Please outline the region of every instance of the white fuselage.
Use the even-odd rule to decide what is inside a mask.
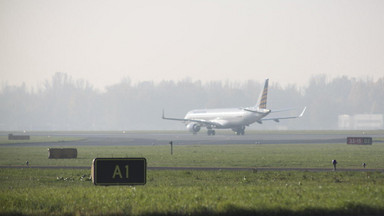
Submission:
[[[258,121],[267,115],[268,113],[263,114],[259,113],[254,113],[246,111],[240,108],[230,108],[228,109],[210,109],[192,110],[186,114],[185,119],[197,120],[201,120],[208,121],[216,123],[215,128],[237,128],[250,125],[251,124]]]

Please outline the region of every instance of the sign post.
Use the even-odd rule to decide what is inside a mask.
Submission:
[[[171,155],[173,155],[173,141],[168,142],[170,143],[171,149]]]
[[[146,175],[147,163],[145,158],[97,158],[93,160],[92,167],[92,182],[96,185],[101,185],[105,186],[114,185],[142,185],[146,184]]]

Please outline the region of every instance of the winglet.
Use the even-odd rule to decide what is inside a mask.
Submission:
[[[307,107],[304,107],[303,111],[301,113],[298,117],[301,118],[304,114],[306,110]]]
[[[162,119],[167,120],[171,120],[184,121],[184,122],[187,121],[191,121],[189,119],[185,119],[173,118],[165,117],[165,112],[163,108],[162,113]]]

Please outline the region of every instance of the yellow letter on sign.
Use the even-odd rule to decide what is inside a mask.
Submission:
[[[129,166],[127,165],[125,166],[126,170],[126,177],[128,180],[129,176]]]
[[[114,180],[117,174],[118,175],[120,176],[118,177],[122,178],[122,176],[121,171],[118,165],[116,165],[114,172],[112,177],[113,177]]]

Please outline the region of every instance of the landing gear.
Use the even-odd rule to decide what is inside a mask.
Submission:
[[[245,133],[245,127],[240,127],[242,128],[237,128],[232,130],[235,131],[236,135],[244,135]]]
[[[209,128],[207,132],[208,136],[213,135],[211,136],[215,135],[215,130],[210,129]]]

